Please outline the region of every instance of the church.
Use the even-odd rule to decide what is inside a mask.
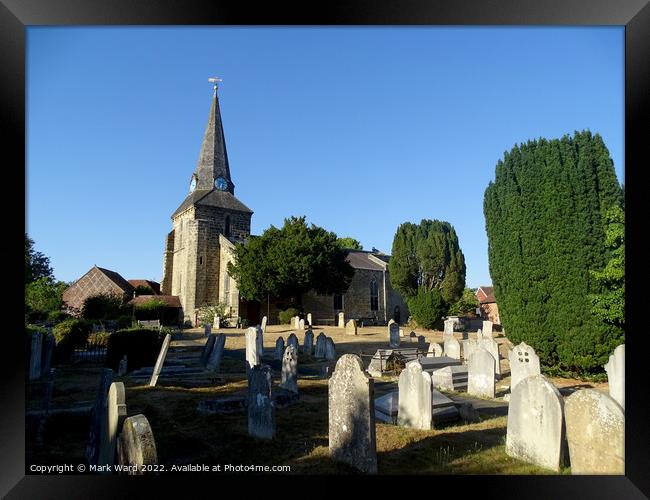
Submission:
[[[240,299],[236,282],[228,274],[226,265],[234,259],[233,251],[235,243],[245,243],[250,234],[253,211],[235,196],[235,186],[231,174],[219,104],[218,87],[215,83],[209,115],[196,167],[189,180],[189,193],[171,216],[172,229],[167,235],[164,249],[161,294],[179,297],[184,322],[198,325],[198,308],[208,305],[225,304],[231,325],[240,317],[250,325],[259,324],[263,314],[269,314],[269,324],[277,323],[277,309],[273,305]],[[302,303],[305,313],[312,312],[314,324],[334,324],[339,312],[343,312],[346,319],[357,319],[369,324],[385,324],[391,319],[403,324],[408,318],[407,306],[397,292],[392,289],[388,275],[388,256],[377,251],[370,252],[350,250],[348,260],[356,272],[346,293],[323,296],[310,292],[302,296]]]

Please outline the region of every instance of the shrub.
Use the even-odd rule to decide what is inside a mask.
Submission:
[[[70,318],[70,315],[63,311],[51,311],[47,316],[47,322],[52,323],[56,324]]]
[[[106,365],[110,368],[117,370],[120,361],[125,354],[127,357],[129,371],[140,368],[144,366],[154,366],[164,337],[158,331],[149,329],[139,328],[132,328],[130,329],[120,330],[108,336]]]
[[[462,295],[460,299],[450,305],[447,315],[462,315],[470,313],[475,313],[476,308],[480,305],[478,300],[475,295],[475,290],[469,288],[465,288]]]
[[[417,294],[408,300],[408,305],[411,316],[417,323],[421,327],[429,329],[439,326],[442,318],[448,306],[443,299],[441,293],[438,289],[434,289],[427,291],[422,288],[418,290]]]
[[[154,291],[148,286],[144,285],[138,285],[135,289],[134,291],[136,295],[136,296],[145,295],[154,295]]]
[[[85,346],[92,328],[92,324],[86,320],[70,318],[59,323],[52,329],[55,339],[57,355],[62,359],[67,359],[72,353],[75,348]]]
[[[118,330],[122,330],[127,329],[132,327],[134,322],[132,316],[130,315],[124,315],[117,318],[117,325],[116,329]]]
[[[298,309],[294,308],[289,308],[287,309],[279,312],[278,316],[280,324],[289,324],[291,320],[292,317],[297,316],[298,316],[300,312]]]
[[[201,324],[213,324],[215,314],[219,316],[222,320],[224,318],[227,307],[225,303],[219,303],[215,305],[210,305],[204,306],[199,309],[199,313],[198,317]]]
[[[166,306],[165,302],[159,299],[152,298],[136,306],[135,310],[135,314],[138,320],[153,320],[158,319],[159,321],[162,317],[163,312]]]
[[[100,320],[115,319],[125,314],[127,308],[123,304],[122,298],[118,296],[109,294],[100,294],[86,298],[83,305],[81,314],[83,318],[93,320]]]
[[[107,332],[97,332],[93,333],[90,333],[88,337],[87,342],[95,345],[106,346],[108,341],[108,339],[111,334]]]

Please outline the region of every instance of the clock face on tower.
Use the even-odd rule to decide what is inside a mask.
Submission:
[[[216,189],[223,191],[226,191],[228,187],[228,182],[225,178],[221,177],[217,177],[215,180],[215,185]]]
[[[194,191],[195,190],[197,181],[196,182],[196,177],[192,177],[190,184],[190,192]]]

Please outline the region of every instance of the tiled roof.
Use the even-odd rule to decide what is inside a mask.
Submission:
[[[358,269],[365,269],[370,270],[383,271],[384,269],[380,264],[369,259],[370,252],[350,250],[347,257],[347,260],[353,268]]]
[[[496,303],[496,300],[494,295],[494,291],[492,286],[482,286],[478,288],[483,291],[486,295],[487,296],[479,300],[480,304],[489,303]],[[477,292],[478,294],[478,289]]]
[[[101,267],[96,268],[105,275],[119,287],[127,293],[131,293],[134,291],[134,287],[118,273]]]
[[[130,300],[128,304],[140,305],[152,299],[153,299],[165,302],[167,307],[177,308],[181,308],[180,300],[178,296],[164,295],[140,295]]]
[[[211,206],[248,213],[254,213],[250,209],[229,192],[225,191],[220,191],[215,189],[209,190],[199,190],[197,189],[188,195],[178,208],[171,216],[174,217],[188,208],[193,205],[200,205]]]
[[[139,286],[149,287],[153,290],[154,294],[159,295],[160,293],[160,284],[154,281],[147,280],[141,279],[132,279],[127,281],[135,288]]]

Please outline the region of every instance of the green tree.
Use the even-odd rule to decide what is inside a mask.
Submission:
[[[346,259],[347,252],[338,244],[336,234],[314,225],[307,226],[304,216],[285,219],[283,227],[279,229],[273,226],[269,227],[261,236],[249,239],[248,243],[235,245],[234,262],[228,264],[228,273],[236,280],[241,296],[248,300],[266,300],[269,295],[279,297],[297,297],[312,289],[319,293],[339,293],[346,290],[355,272]]]
[[[469,313],[474,313],[479,306],[479,302],[476,296],[476,289],[465,288],[461,297],[457,301],[450,305],[447,315],[461,315]]]
[[[70,286],[64,282],[56,281],[49,277],[41,277],[29,283],[25,287],[25,304],[28,311],[39,315],[45,317],[51,312],[61,310],[63,303],[62,298],[63,292]]]
[[[625,217],[622,206],[614,205],[605,214],[606,229],[605,234],[605,244],[610,252],[611,257],[603,269],[591,272],[592,276],[601,287],[601,293],[590,295],[593,314],[604,323],[624,330],[625,326]]]
[[[199,310],[199,320],[201,324],[208,324],[212,325],[214,320],[214,316],[216,315],[220,317],[220,322],[225,324],[225,316],[227,307],[226,303],[220,302],[214,305],[210,305],[202,306]]]
[[[42,253],[34,250],[34,241],[25,232],[25,284],[33,282],[40,278],[47,278],[54,279],[52,268],[51,269],[49,258]]]
[[[451,304],[461,297],[465,284],[466,265],[455,230],[449,222],[423,219],[418,226],[407,221],[399,226],[394,237],[389,268],[391,285],[407,299],[416,295],[421,288],[427,291],[439,290],[444,301]]]
[[[420,327],[431,329],[439,325],[440,321],[445,313],[447,305],[442,296],[441,292],[437,289],[427,290],[420,288],[416,294],[408,299],[408,304],[410,315]]]
[[[84,301],[82,308],[81,315],[84,319],[95,320],[108,320],[117,319],[120,315],[130,314],[130,309],[124,305],[122,297],[111,294],[99,294],[93,296],[87,297]]]
[[[607,209],[622,203],[622,190],[617,180],[612,161],[601,137],[586,131],[552,140],[541,139],[516,146],[497,163],[495,179],[486,189],[484,203],[490,273],[502,323],[511,341],[517,343],[524,341],[536,349],[544,366],[582,373],[600,371],[608,356],[619,342],[622,332],[614,327],[600,323],[592,313],[587,295],[600,292],[598,284],[591,276],[588,269],[603,269],[607,259],[603,215]]]
[[[362,244],[357,240],[351,237],[341,237],[337,239],[337,240],[342,249],[364,250]]]
[[[136,296],[145,295],[155,295],[155,293],[151,287],[144,285],[138,285],[135,289],[134,291]]]

